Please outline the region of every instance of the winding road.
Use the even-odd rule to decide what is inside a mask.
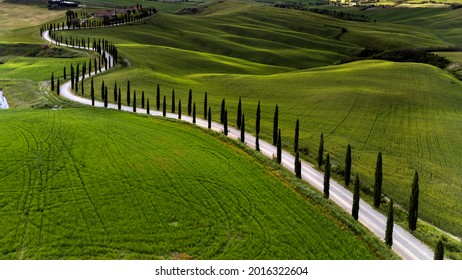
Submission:
[[[429,260],[433,259],[434,253],[423,243],[408,232],[398,225],[394,224],[392,249],[402,258],[408,260]],[[360,203],[359,222],[361,223],[382,240],[384,240],[387,217],[380,213],[361,199]],[[351,214],[352,198],[353,196],[351,192],[343,187],[334,180],[330,180],[330,199],[347,212]],[[307,162],[302,161],[302,179],[320,191],[323,192],[323,174],[319,171],[310,166]],[[61,96],[68,99],[82,104],[91,105],[91,100],[75,95],[71,89],[71,82],[67,81],[61,85],[60,90]],[[261,153],[269,158],[273,158],[277,154],[276,147],[260,138],[259,142]],[[294,174],[294,165],[295,157],[288,152],[283,150],[281,165]],[[245,132],[246,145],[255,149],[255,136]],[[240,131],[232,127],[228,127],[228,137],[235,139],[240,139]],[[196,125],[203,128],[208,128],[208,121],[200,118],[196,118]],[[212,121],[212,129],[219,132],[223,131],[223,125]],[[51,43],[59,45],[50,38],[49,31],[44,31],[41,36]],[[150,115],[157,116],[163,116],[161,111],[150,110]],[[186,115],[182,115],[182,120],[187,122],[192,123],[192,117]],[[120,110],[131,112],[133,111],[132,106],[122,106]],[[165,117],[177,119],[179,115],[172,113],[167,113]],[[107,52],[105,55],[112,67],[113,59]],[[99,101],[95,101],[95,107],[104,107],[104,103]],[[145,109],[137,108],[137,114],[147,114]],[[117,104],[108,103],[108,108],[117,109]],[[72,47],[73,46],[62,44],[58,44],[62,46]],[[88,78],[91,74],[87,74],[84,78]],[[91,73],[92,77],[96,73]]]

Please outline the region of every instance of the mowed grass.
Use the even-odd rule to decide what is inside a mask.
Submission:
[[[88,108],[55,110],[10,110],[1,112],[0,160],[0,215],[2,220],[0,248],[1,259],[165,259],[182,258],[205,259],[369,259],[390,257],[389,253],[376,253],[365,245],[364,239],[372,238],[366,234],[356,234],[324,206],[314,204],[295,191],[293,186],[276,171],[229,142],[188,125],[109,110]]]

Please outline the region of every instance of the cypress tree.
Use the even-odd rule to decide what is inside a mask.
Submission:
[[[63,71],[63,77],[65,81],[67,79],[66,66],[64,66]]]
[[[178,119],[181,119],[181,99],[179,99],[178,106]]]
[[[80,70],[79,67],[80,69],[80,64],[77,64],[75,79],[75,81],[76,87],[79,81]],[[76,91],[77,93],[77,88]]]
[[[299,119],[297,119],[296,124],[295,130],[294,143],[294,152],[296,153],[298,151],[299,139]]]
[[[172,99],[171,112],[174,113],[175,113],[175,92],[173,88],[172,91]]]
[[[391,248],[393,244],[393,236],[394,216],[394,208],[393,210],[394,203],[392,198],[391,197],[389,205],[387,221],[386,225],[385,240],[386,245]]]
[[[277,147],[277,163],[280,164],[281,164],[282,160],[282,142],[281,135],[281,131],[279,128],[278,132]]]
[[[208,121],[208,128],[211,129],[212,116],[211,113],[211,107],[209,107],[208,112],[208,119],[207,117]]]
[[[258,101],[257,109],[256,114],[256,134],[258,135],[260,132],[260,116],[261,118],[260,113],[261,115],[260,108],[260,101]]]
[[[360,193],[360,182],[358,173],[357,173],[355,178],[354,185],[353,201],[352,210],[352,215],[355,220],[358,220],[359,215],[359,211]]]
[[[133,112],[136,112],[136,90],[134,91],[133,100]]]
[[[107,108],[108,106],[108,93],[107,86],[105,86],[104,97],[104,107]]]
[[[190,88],[188,98],[188,116],[192,115],[191,114],[192,106],[192,91]]]
[[[241,120],[241,126],[240,130],[241,134],[240,136],[240,140],[243,144],[245,141],[245,117],[243,113]]]
[[[242,112],[242,108],[241,97],[239,99],[237,113],[237,128],[240,129],[241,125]]]
[[[414,177],[412,185],[412,190],[410,198],[409,210],[409,214],[408,219],[409,229],[414,230],[416,229],[418,216],[418,206],[419,186],[419,178],[418,173],[419,172],[415,171]]]
[[[131,102],[130,97],[131,93],[130,92],[130,81],[127,81],[127,94],[126,98],[127,100],[127,104],[129,107]]]
[[[274,116],[273,123],[273,145],[276,145],[278,140],[278,105],[276,104]]]
[[[81,93],[83,97],[84,95],[84,80],[82,77],[81,84]]]
[[[145,96],[144,91],[142,91],[141,102],[142,108],[145,108]]]
[[[104,91],[105,89],[105,84],[103,79],[101,87],[101,100],[104,101],[105,97]]]
[[[166,97],[164,94],[163,103],[163,115],[165,118],[166,114]]]
[[[347,150],[345,160],[345,171],[344,178],[345,186],[348,187],[350,182],[351,172],[351,146],[349,143],[347,146]]]
[[[223,123],[224,135],[226,135],[227,137],[228,133],[228,126],[227,115],[227,111],[226,108],[223,114]]]
[[[52,72],[51,79],[51,91],[54,91],[54,86],[55,88],[54,83],[54,72]]]
[[[296,152],[294,164],[295,173],[296,177],[300,179],[301,177],[301,164],[300,160],[299,153],[297,150]]]
[[[74,72],[74,68],[72,64],[71,65],[71,88],[74,89],[74,74],[75,76]]]
[[[376,165],[375,175],[374,194],[374,207],[378,208],[379,207],[381,202],[382,182],[382,176],[383,178],[382,171],[382,155],[380,151],[378,154]]]
[[[444,260],[444,245],[442,239],[440,239],[437,244],[435,249],[434,256],[434,260]]]
[[[58,77],[57,82],[57,94],[59,97],[60,93],[60,80]]]
[[[118,98],[117,91],[117,83],[115,80],[114,85],[114,89],[113,94],[114,98],[114,102],[118,102],[117,96]]]
[[[156,100],[156,107],[159,112],[160,109],[160,87],[158,83],[157,87]]]
[[[327,200],[329,198],[330,182],[330,173],[331,169],[330,162],[330,156],[327,152],[325,165],[324,182],[324,196]]]
[[[259,134],[257,134],[256,137],[255,143],[255,147],[256,151],[260,151],[259,140]]]
[[[76,77],[76,81],[74,85],[75,85],[75,92],[78,93],[78,88],[79,90],[78,84],[78,80]]]
[[[207,99],[207,92],[205,92],[204,99],[204,119],[207,120],[207,102],[208,104]]]
[[[121,93],[119,88],[117,103],[118,105],[118,109],[120,112],[121,108]]]
[[[224,119],[225,103],[225,98],[223,98],[222,101],[221,106],[220,119],[220,123],[224,123]]]
[[[320,138],[320,142],[318,152],[317,161],[319,169],[321,167],[323,163],[323,159],[324,145],[323,133],[321,133]]]
[[[196,121],[196,105],[194,101],[193,106],[193,122],[195,125]]]

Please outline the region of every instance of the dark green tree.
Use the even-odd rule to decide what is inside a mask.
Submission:
[[[59,97],[60,93],[60,80],[58,77],[57,82],[57,94]]]
[[[344,178],[345,186],[348,187],[350,183],[351,171],[351,165],[352,161],[351,156],[351,146],[349,143],[347,146],[347,150],[345,160],[345,171]]]
[[[144,91],[142,91],[141,102],[142,109],[143,108],[145,108],[145,96]]]
[[[444,245],[442,239],[440,239],[437,243],[434,254],[434,260],[444,260]]]
[[[299,141],[299,119],[297,119],[296,124],[295,130],[294,143],[294,152],[296,153],[298,151]]]
[[[67,78],[67,72],[66,74],[67,70],[66,72],[66,66],[64,66],[63,71],[63,77],[65,81]]]
[[[324,181],[324,196],[327,200],[329,198],[330,186],[330,177],[331,169],[330,160],[330,156],[327,152],[325,164]]]
[[[353,203],[352,208],[352,215],[355,220],[358,220],[359,215],[359,211],[360,193],[360,182],[358,173],[357,173],[355,178],[354,185]]]
[[[74,89],[74,77],[75,79],[74,75],[75,76],[73,64],[71,64],[71,88]]]
[[[382,184],[383,175],[382,172],[382,155],[380,151],[378,154],[376,165],[375,175],[374,192],[374,207],[378,208],[379,207],[381,202]]]
[[[178,119],[181,119],[181,113],[182,115],[181,108],[181,99],[179,99],[178,106]]]
[[[136,105],[137,107],[136,102],[137,104],[136,99],[136,91],[135,89],[133,96],[133,112],[136,112]]]
[[[212,107],[209,107],[208,112],[208,119],[207,117],[208,123],[208,128],[211,129],[212,125],[211,126],[212,121],[211,108]]]
[[[240,134],[240,140],[243,144],[245,141],[245,117],[243,113],[242,115],[241,121]]]
[[[92,102],[92,106],[94,106],[95,98],[94,83],[93,79],[92,77],[91,84],[91,88],[90,93]]]
[[[255,140],[255,147],[256,151],[260,152],[258,151],[260,151],[259,138],[259,134],[257,134]]]
[[[84,80],[82,77],[81,84],[81,93],[83,97],[84,95]]]
[[[391,197],[389,204],[388,214],[386,226],[385,238],[385,242],[387,246],[391,248],[393,244],[393,237],[394,217],[394,208],[393,210],[394,203],[392,198]]]
[[[159,112],[160,108],[160,86],[158,83],[157,87],[156,100],[156,107]]]
[[[104,92],[105,88],[105,84],[103,79],[101,86],[101,99],[103,102],[105,98],[105,94]]]
[[[296,152],[294,164],[294,169],[296,177],[300,179],[301,177],[301,162],[300,158],[299,153],[297,150]]]
[[[105,86],[104,97],[104,107],[107,108],[108,106],[108,91],[107,86]]]
[[[130,81],[127,81],[127,94],[126,98],[127,102],[127,106],[130,106],[131,101],[130,98],[131,94],[130,89]]]
[[[276,145],[278,140],[278,105],[276,104],[274,116],[273,123],[273,145]]]
[[[279,128],[278,132],[277,143],[277,163],[280,164],[281,164],[282,160],[282,142],[281,135],[281,131]]]
[[[163,115],[165,118],[166,114],[166,97],[164,94],[163,103]]]
[[[225,98],[223,98],[221,104],[220,119],[220,123],[224,123],[224,113],[226,109],[225,106]]]
[[[172,99],[171,112],[174,113],[175,113],[175,92],[173,88],[172,91]]]
[[[120,112],[121,108],[121,92],[119,89],[118,94],[118,100],[117,98],[118,109]]]
[[[409,229],[413,231],[416,229],[417,223],[418,215],[419,185],[419,176],[417,171],[415,171],[414,177],[412,185],[412,189],[410,198],[408,219]]]
[[[113,92],[114,102],[117,102],[118,101],[117,96],[118,98],[117,91],[117,83],[115,80],[114,84],[114,88]]]
[[[79,80],[80,71],[79,67],[80,69],[80,64],[77,64],[76,72],[75,77],[75,83],[77,87]],[[76,88],[76,92],[78,91]]]
[[[196,121],[196,105],[194,101],[193,106],[193,122],[195,125]]]
[[[323,162],[324,145],[323,133],[321,133],[320,138],[320,142],[318,151],[318,155],[316,159],[317,159],[318,167],[320,168],[322,166]]]
[[[188,99],[188,116],[192,115],[191,114],[192,108],[192,89],[189,90]]]
[[[208,104],[207,100],[208,102],[207,97],[207,92],[205,92],[204,99],[204,119],[207,120],[207,107],[208,109],[207,105],[208,107],[207,102]]]
[[[239,99],[237,113],[237,128],[240,129],[241,125],[242,111],[242,107],[241,96]]]
[[[51,91],[54,91],[54,86],[55,88],[54,84],[55,86],[54,79],[54,72],[52,72],[51,79]]]
[[[260,132],[260,119],[261,115],[260,106],[260,101],[258,101],[257,109],[256,114],[256,134],[258,135]]]
[[[226,108],[223,114],[223,127],[224,135],[228,135],[228,126],[227,115],[227,111]]]

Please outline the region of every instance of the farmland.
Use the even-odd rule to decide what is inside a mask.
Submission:
[[[0,247],[2,259],[243,259],[358,259],[393,258],[388,251],[358,225],[348,226],[350,218],[318,204],[316,196],[301,196],[286,175],[271,164],[248,154],[230,142],[214,134],[204,133],[193,126],[109,110],[86,109],[0,111],[1,120],[0,197],[0,213],[2,220]]]
[[[144,90],[153,100],[156,85],[161,84],[162,93],[170,103],[170,91],[174,88],[178,99],[186,100],[188,90],[192,88],[196,103],[203,101],[203,92],[207,90],[210,105],[218,111],[222,98],[226,98],[228,110],[235,113],[238,97],[242,96],[249,131],[253,131],[253,118],[258,100],[262,101],[262,138],[271,139],[274,105],[279,104],[283,143],[289,149],[292,145],[295,119],[301,118],[301,145],[309,152],[303,157],[313,160],[320,134],[325,133],[327,146],[335,165],[342,167],[346,144],[350,143],[353,147],[354,160],[353,169],[361,174],[367,184],[372,184],[376,155],[380,150],[384,155],[384,192],[406,207],[409,201],[409,189],[414,170],[420,171],[422,188],[421,205],[428,205],[419,210],[421,218],[457,235],[462,233],[460,182],[460,152],[458,147],[462,140],[454,131],[460,131],[462,83],[443,70],[420,63],[397,63],[369,60],[333,66],[323,66],[341,62],[345,58],[357,55],[363,47],[387,49],[425,47],[448,47],[459,40],[448,31],[441,34],[437,31],[455,23],[450,16],[448,22],[436,23],[436,19],[446,13],[461,13],[457,10],[438,9],[407,11],[411,19],[404,21],[405,11],[397,12],[396,18],[383,23],[364,23],[344,21],[306,12],[257,6],[240,9],[235,2],[224,2],[216,15],[213,11],[204,16],[179,16],[162,14],[144,24],[104,30],[83,30],[78,33],[83,37],[103,37],[117,44],[122,55],[131,65],[95,79],[97,86],[104,79],[111,87],[116,80],[123,90],[129,79],[134,90]],[[419,18],[432,15],[427,21],[434,21],[430,32],[424,32],[411,20],[413,16]],[[337,40],[341,27],[349,30]],[[230,121],[235,122],[235,114],[230,113]],[[61,32],[66,36],[72,32]]]

